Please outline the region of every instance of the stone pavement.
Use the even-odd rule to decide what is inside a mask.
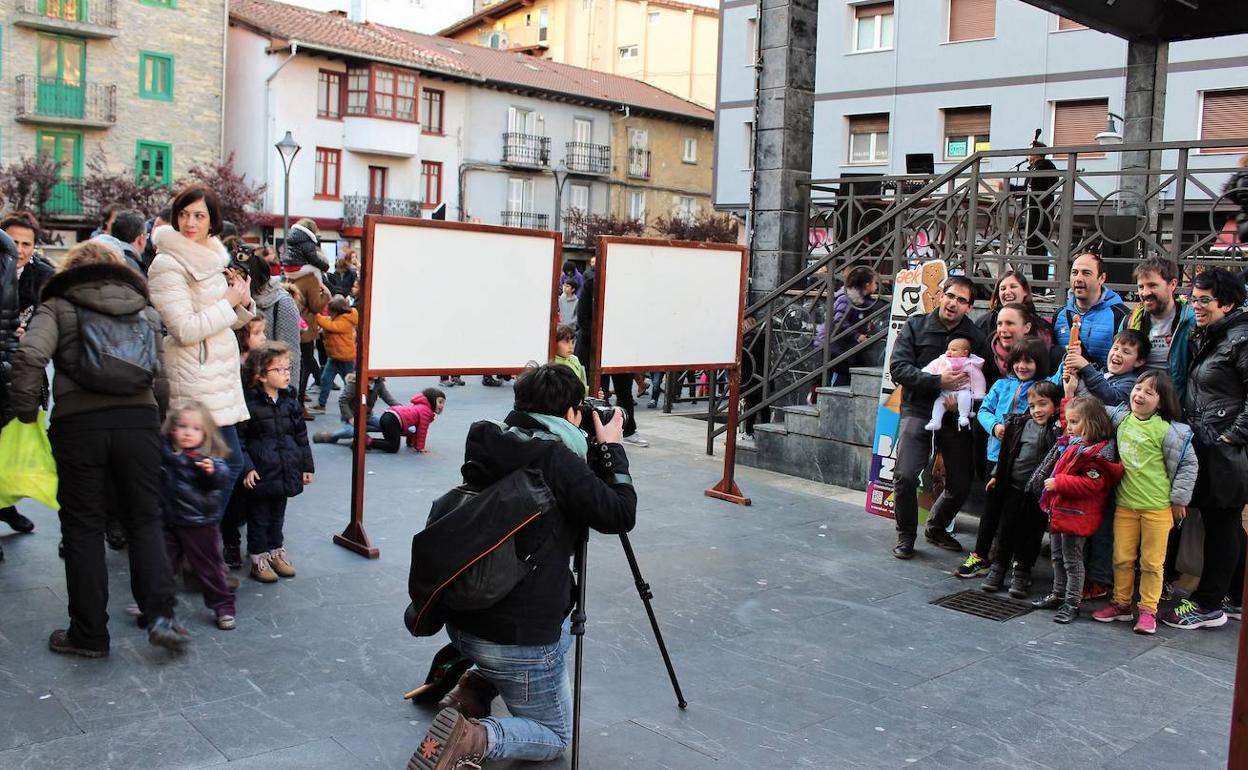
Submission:
[[[755,504],[747,509],[703,497],[702,490],[719,479],[719,459],[701,455],[705,423],[642,409],[639,419],[652,447],[630,450],[640,501],[637,529],[632,538],[690,707],[678,710],[617,540],[599,535],[591,543],[582,766],[591,770],[668,767],[675,770],[804,768],[1212,768],[1225,766],[1237,623],[1217,631],[1180,632],[1165,628],[1152,638],[1132,635],[1129,624],[1057,626],[1042,612],[1000,624],[932,606],[929,600],[969,586],[949,576],[955,557],[927,548],[910,564],[891,559],[892,523],[862,513],[859,494],[743,468],[737,479]],[[430,431],[430,454],[369,455],[367,528],[383,556],[368,562],[330,543],[347,519],[350,460],[346,447],[316,446],[317,481],[289,510],[286,534],[299,577],[270,587],[245,580],[239,594],[239,629],[217,632],[197,596],[183,594],[181,612],[195,639],[182,658],[150,646],[121,610],[129,600],[124,555],[110,552],[113,644],[111,658],[92,661],[51,654],[46,635],[65,623],[64,582],[53,515],[28,503],[21,506],[40,526],[36,536],[3,536],[8,559],[0,565],[0,768],[295,768],[402,768],[432,713],[404,702],[401,693],[420,682],[441,638],[413,640],[403,628],[408,538],[423,523],[431,499],[457,482],[463,437],[471,420],[505,415],[511,388],[487,389],[474,382],[452,391],[447,411]],[[430,380],[392,381],[395,394],[413,393]],[[566,767],[557,762],[513,767]]]

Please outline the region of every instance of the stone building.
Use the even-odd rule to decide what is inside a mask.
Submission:
[[[91,158],[105,158],[108,169],[167,183],[184,174],[192,165],[217,163],[221,158],[226,12],[226,0],[200,0],[182,3],[168,0],[17,0],[9,5],[3,25],[4,88],[0,88],[0,114],[10,115],[0,132],[0,163],[9,164],[23,157],[44,156],[60,161],[62,180],[40,214],[47,225],[62,230],[88,230],[96,214],[82,195],[81,180]]]
[[[618,217],[647,221],[662,217],[680,216],[690,218],[710,212],[711,161],[714,138],[713,124],[693,118],[683,121],[654,118],[640,112],[612,113],[611,122],[612,146],[621,152],[613,165],[610,213]]]

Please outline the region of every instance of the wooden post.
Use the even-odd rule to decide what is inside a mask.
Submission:
[[[748,506],[752,503],[751,499],[742,495],[741,491],[734,479],[735,467],[736,438],[740,393],[740,368],[739,364],[731,369],[729,375],[729,402],[724,459],[724,473],[720,482],[704,492],[706,496]]]
[[[1227,766],[1228,770],[1242,770],[1248,766],[1248,630],[1242,621],[1239,625],[1238,649],[1237,657]],[[1248,573],[1244,584],[1248,587]]]

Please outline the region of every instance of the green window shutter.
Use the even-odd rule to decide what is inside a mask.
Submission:
[[[140,98],[172,101],[173,97],[174,71],[174,57],[169,54],[164,54],[146,51],[141,51],[139,62],[139,94]]]
[[[171,182],[172,146],[166,143],[143,140],[137,140],[136,147],[135,172],[137,181],[152,183],[160,185],[167,185]]]

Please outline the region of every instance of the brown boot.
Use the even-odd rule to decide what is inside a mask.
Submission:
[[[268,554],[268,559],[271,569],[279,576],[285,578],[290,578],[295,577],[296,573],[293,563],[290,560],[284,547],[272,550]]]
[[[460,678],[456,686],[438,702],[439,709],[450,708],[471,719],[479,719],[489,716],[491,712],[491,702],[498,694],[497,689],[474,667],[465,672]]]
[[[453,709],[447,708],[439,712],[419,746],[407,764],[407,770],[480,770],[487,747],[486,729],[474,720],[470,720]]]
[[[250,576],[255,580],[262,583],[276,583],[279,579],[278,575],[272,568],[269,562],[268,553],[257,555],[251,555],[251,569]]]

